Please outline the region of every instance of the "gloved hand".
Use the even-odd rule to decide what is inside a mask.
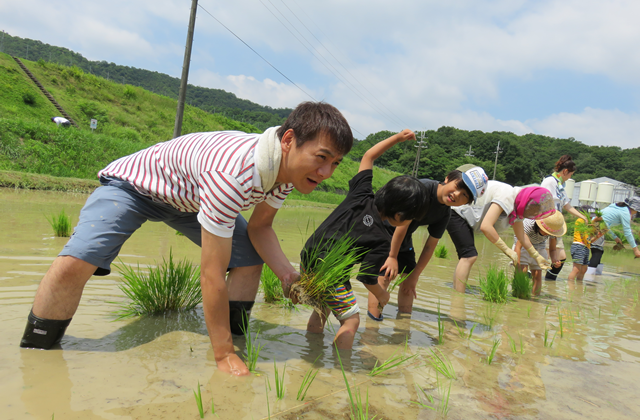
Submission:
[[[512,260],[515,267],[518,267],[519,263],[519,261],[517,253],[506,245],[504,241],[500,238],[493,244],[495,245],[506,255]]]
[[[526,249],[526,250],[532,258],[536,260],[541,269],[546,270],[552,269],[549,261],[540,255],[536,249],[532,246]]]

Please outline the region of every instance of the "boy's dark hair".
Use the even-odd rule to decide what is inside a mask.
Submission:
[[[427,202],[428,192],[426,186],[416,178],[404,175],[392,179],[379,190],[375,193],[374,203],[379,212],[382,217],[393,218],[398,214],[401,221],[408,220],[418,220],[423,218],[427,211]]]
[[[473,201],[473,194],[469,187],[465,183],[462,176],[462,172],[458,170],[453,170],[446,176],[447,182],[456,182],[456,188],[464,190],[469,198],[469,200],[467,204],[471,204]]]
[[[308,141],[314,140],[318,135],[323,134],[328,136],[339,153],[345,155],[351,150],[353,143],[353,135],[350,127],[347,121],[337,108],[324,102],[312,102],[303,102],[294,109],[284,123],[277,131],[277,135],[281,140],[286,130],[293,129],[296,139],[296,146],[299,147]]]

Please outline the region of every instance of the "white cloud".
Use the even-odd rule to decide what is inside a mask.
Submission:
[[[629,114],[616,110],[607,110],[587,108],[579,114],[563,113],[552,115],[542,120],[526,121],[537,133],[559,138],[573,137],[577,140],[589,145],[615,145],[624,149],[640,147],[640,114],[636,113]]]

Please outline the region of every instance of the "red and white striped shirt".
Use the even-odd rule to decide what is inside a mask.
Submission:
[[[293,184],[282,184],[266,194],[262,189],[259,175],[254,163],[254,153],[261,134],[249,134],[233,131],[188,134],[166,142],[160,143],[115,161],[99,172],[98,176],[109,176],[124,180],[132,184],[140,193],[167,204],[183,212],[198,212],[198,220],[206,230],[217,236],[228,238],[232,236],[237,215],[265,200],[272,208],[279,208],[293,188]]]

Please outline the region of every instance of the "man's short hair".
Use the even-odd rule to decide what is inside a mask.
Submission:
[[[318,135],[323,134],[328,136],[340,154],[345,155],[351,150],[353,143],[353,134],[347,121],[337,108],[324,102],[309,102],[300,103],[292,112],[276,133],[281,140],[286,130],[293,129],[296,139],[296,146],[300,147],[308,141],[314,140]]]
[[[392,179],[379,190],[375,193],[374,203],[382,217],[393,218],[398,214],[400,221],[409,220],[419,220],[423,218],[427,211],[427,202],[428,192],[426,186],[416,178],[404,175]]]

